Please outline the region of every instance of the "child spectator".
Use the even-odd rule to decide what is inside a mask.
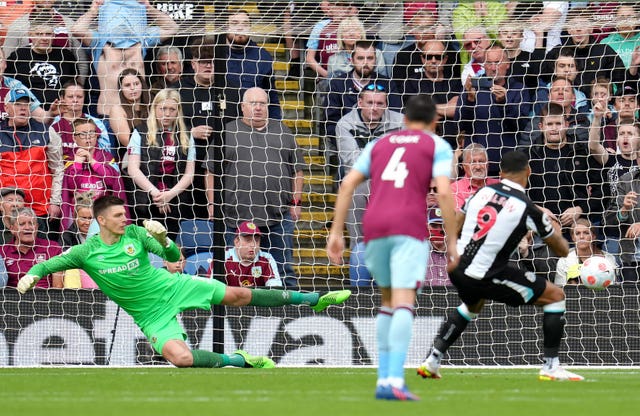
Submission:
[[[65,165],[63,184],[63,203],[62,207],[63,215],[62,225],[65,230],[71,225],[74,208],[74,198],[77,193],[91,192],[94,199],[107,193],[112,193],[122,199],[126,197],[122,180],[113,156],[106,150],[97,148],[97,128],[92,119],[78,118],[73,122],[75,147],[73,161],[69,160]]]

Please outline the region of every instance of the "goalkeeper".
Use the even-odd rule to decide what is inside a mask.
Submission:
[[[145,221],[145,228],[134,225],[128,225],[124,201],[111,195],[106,195],[94,200],[93,213],[100,226],[100,233],[88,239],[85,243],[73,247],[64,253],[34,266],[18,283],[18,291],[23,294],[34,286],[39,279],[54,272],[70,269],[83,269],[97,284],[102,291],[130,315],[143,332],[155,350],[177,367],[221,367],[225,366],[267,368],[274,367],[274,362],[266,357],[254,357],[241,350],[229,355],[200,350],[191,350],[185,342],[186,334],[176,318],[181,311],[199,308],[208,309],[215,304],[234,306],[250,305],[267,307],[295,304],[306,304],[319,313],[330,305],[343,303],[350,295],[351,291],[345,290],[323,294],[276,290],[252,290],[241,287],[228,287],[219,281],[183,274],[172,274],[164,269],[156,269],[150,265],[148,253],[152,252],[169,261],[177,261],[180,257],[180,252],[176,244],[166,237],[167,230],[157,221]]]

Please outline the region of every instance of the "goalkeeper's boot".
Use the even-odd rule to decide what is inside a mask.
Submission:
[[[540,370],[539,375],[539,380],[544,381],[583,381],[584,377],[568,371],[559,365],[552,368],[544,367]]]
[[[428,358],[419,366],[417,370],[417,374],[424,378],[440,379],[441,375],[439,371],[440,367],[440,359],[436,358],[433,354],[430,354]]]
[[[352,292],[349,290],[341,290],[337,291],[328,292],[320,296],[316,305],[311,306],[311,310],[312,309],[317,312],[321,312],[325,310],[328,306],[341,304],[349,298]]]
[[[243,357],[245,361],[245,368],[274,368],[275,366],[274,361],[267,357],[261,356],[253,356],[249,354],[243,350],[238,350],[234,353]]]
[[[392,386],[377,386],[376,391],[375,398],[381,400],[409,401],[419,401],[421,398],[414,394],[409,391],[406,385],[401,388],[397,388]]]

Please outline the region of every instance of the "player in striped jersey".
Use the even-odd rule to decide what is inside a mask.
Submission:
[[[569,250],[568,243],[562,236],[560,225],[532,203],[524,192],[531,172],[526,154],[519,152],[512,152],[504,155],[501,164],[501,182],[481,189],[467,201],[459,217],[459,223],[462,227],[457,249],[461,254],[459,264],[450,274],[450,279],[457,289],[463,303],[447,317],[435,340],[430,354],[416,372],[424,378],[440,378],[440,361],[447,350],[460,336],[470,321],[477,317],[487,299],[507,304],[514,307],[527,304],[541,305],[543,309],[544,364],[539,373],[540,380],[563,380],[580,381],[584,378],[568,371],[560,366],[558,355],[564,327],[565,297],[562,289],[543,278],[509,265],[509,259],[528,230],[536,232],[553,251],[562,257],[566,256]]]

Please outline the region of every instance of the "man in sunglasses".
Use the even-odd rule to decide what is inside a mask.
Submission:
[[[437,127],[436,133],[447,139],[455,137],[457,133],[457,125],[453,122],[458,98],[462,90],[462,85],[459,79],[447,75],[447,67],[451,66],[445,44],[439,40],[430,40],[423,44],[420,56],[422,64],[421,71],[411,74],[409,78],[405,83],[403,99],[405,104],[410,97],[419,94],[429,94],[435,103],[440,120]]]

